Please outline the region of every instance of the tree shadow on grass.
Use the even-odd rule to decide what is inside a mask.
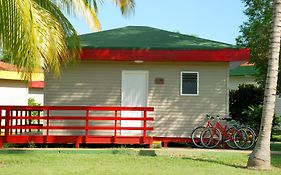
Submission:
[[[204,162],[209,163],[218,164],[231,167],[236,168],[245,169],[246,167],[247,166],[238,165],[225,162],[217,160],[208,159],[196,158],[185,157],[181,159],[196,161],[199,162]]]
[[[156,154],[155,150],[140,150],[139,153],[140,156],[150,156],[154,157],[158,155]]]
[[[271,154],[271,163],[274,167],[281,168],[281,155],[275,155]]]
[[[33,150],[19,150],[13,149],[5,150],[7,149],[3,150],[0,150],[0,155],[3,154],[28,154],[36,152]]]

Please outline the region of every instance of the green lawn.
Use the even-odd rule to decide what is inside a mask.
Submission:
[[[270,148],[271,146],[271,151],[280,151],[281,153],[281,142],[272,142]]]
[[[272,139],[270,140],[275,141],[281,142],[281,135],[279,133],[278,135],[276,134],[274,135],[272,135]]]
[[[272,132],[272,136],[271,140],[277,142],[281,142],[281,131],[280,130],[276,131],[277,130],[273,131]]]
[[[112,174],[116,175],[149,174],[153,175],[158,174],[211,174],[222,175],[229,174],[233,175],[238,174],[252,174],[254,175],[265,174],[269,175],[274,174],[281,174],[281,156],[273,155],[272,158],[273,170],[269,171],[261,171],[247,170],[245,167],[247,160],[247,154],[243,152],[215,151],[210,151],[212,152],[202,150],[184,149],[176,154],[164,149],[163,153],[159,154],[156,152],[159,156],[155,156],[155,152],[151,150],[142,150],[138,152],[131,149],[126,150],[121,149],[117,150],[83,150],[73,151],[69,150],[63,151],[18,151],[0,150],[0,174],[6,175],[10,174],[33,175],[77,175],[94,175],[99,174],[103,175]]]

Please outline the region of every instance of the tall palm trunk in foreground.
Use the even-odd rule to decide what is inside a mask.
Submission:
[[[262,115],[261,123],[258,140],[256,145],[252,153],[249,158],[247,167],[254,169],[270,169],[271,164],[270,153],[270,140],[272,125],[273,118],[275,105],[276,93],[278,74],[279,57],[280,47],[281,23],[281,0],[274,0],[273,11],[273,21],[270,40],[270,47],[268,65],[266,84],[265,86],[264,105]]]

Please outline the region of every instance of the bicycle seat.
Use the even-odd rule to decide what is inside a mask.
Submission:
[[[221,118],[221,120],[230,121],[233,119],[229,117],[225,117],[227,118]]]

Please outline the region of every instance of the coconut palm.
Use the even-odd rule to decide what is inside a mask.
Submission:
[[[24,78],[30,78],[30,73],[35,72],[42,68],[48,71],[52,71],[55,75],[59,75],[61,66],[75,58],[79,58],[80,52],[80,47],[79,39],[75,30],[71,24],[62,13],[63,9],[69,14],[81,16],[85,19],[92,30],[100,30],[100,24],[97,17],[98,3],[103,3],[103,0],[0,0],[0,40],[3,50],[7,51],[12,56],[14,64],[18,66],[19,70],[24,71]],[[122,14],[127,14],[134,6],[134,0],[112,0],[121,10]]]
[[[268,65],[266,85],[265,88],[264,105],[262,114],[261,125],[259,133],[259,137],[256,145],[252,153],[249,158],[248,163],[248,168],[261,169],[270,169],[270,138],[272,126],[272,122],[274,113],[276,94],[277,83],[278,73],[279,58],[280,48],[281,23],[281,0],[274,0],[273,10],[273,21],[271,34],[270,41],[270,47]]]

